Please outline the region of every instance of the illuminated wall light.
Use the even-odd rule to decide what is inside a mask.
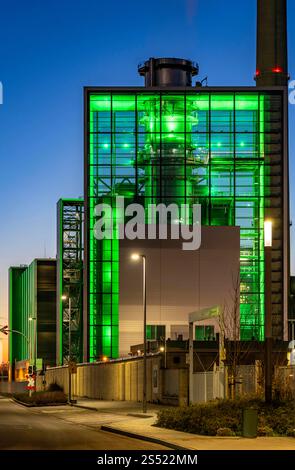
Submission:
[[[130,145],[128,143],[124,143],[123,146],[125,148],[129,148]]]
[[[105,148],[109,148],[109,144],[108,143],[104,143],[103,146]]]
[[[265,221],[264,224],[264,246],[267,247],[271,247],[272,245],[272,221]]]
[[[170,131],[174,131],[176,128],[176,123],[174,121],[174,117],[172,116],[170,116],[168,120],[168,122],[167,126],[169,130]]]

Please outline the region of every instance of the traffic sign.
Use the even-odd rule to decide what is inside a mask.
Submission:
[[[35,375],[29,375],[28,378],[28,383],[26,388],[29,390],[35,390],[36,386],[35,388]]]
[[[0,327],[0,332],[6,335],[8,335],[8,331],[9,333],[8,329],[8,325],[3,326],[1,329]]]

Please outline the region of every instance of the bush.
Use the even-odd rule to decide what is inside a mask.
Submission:
[[[50,386],[47,387],[47,391],[52,392],[59,391],[63,392],[63,387],[58,384],[59,383],[54,382],[48,385]]]
[[[51,404],[58,404],[67,403],[67,397],[64,393],[60,391],[56,391],[52,392],[48,391],[49,392],[36,392],[32,393],[31,398],[28,393],[23,393],[14,395],[15,399],[21,402],[32,405],[39,406]]]
[[[236,409],[236,410],[226,413],[220,403],[214,404],[211,403],[207,404],[194,405],[187,407],[183,407],[175,409],[171,409],[161,410],[158,414],[157,426],[164,427],[181,431],[204,435],[216,436],[218,429],[223,428],[229,428],[235,433],[241,433],[241,410]]]
[[[235,436],[235,433],[229,428],[219,428],[217,431],[216,435],[219,436],[230,437]]]
[[[295,429],[293,428],[289,428],[288,430],[287,428],[287,433],[286,433],[288,437],[294,437],[295,439]]]
[[[281,435],[286,435],[288,430],[291,428],[295,428],[295,414],[294,405],[292,410],[291,402],[289,406],[275,406],[273,405],[268,408],[264,410],[262,417],[266,425],[273,429],[276,434]]]
[[[220,429],[228,429],[235,435],[242,435],[243,413],[244,408],[256,408],[258,411],[258,435],[269,436],[274,435],[285,436],[290,432],[295,429],[295,402],[286,402],[274,403],[270,405],[265,403],[262,399],[253,398],[249,399],[229,400],[218,400],[204,404],[197,404],[184,407],[163,409],[158,414],[157,426],[203,435],[216,436]]]
[[[274,433],[272,428],[268,426],[258,426],[258,436],[265,436],[269,437],[273,436]]]

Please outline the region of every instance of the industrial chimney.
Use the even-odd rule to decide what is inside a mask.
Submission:
[[[162,87],[172,87],[177,86],[188,87],[192,86],[192,77],[198,74],[199,70],[198,65],[194,64],[192,61],[178,58],[150,58],[137,68],[140,75],[145,77],[145,87],[151,87],[155,86]]]
[[[288,80],[287,35],[287,0],[257,0],[257,63],[255,80],[256,79],[257,86],[287,86]]]

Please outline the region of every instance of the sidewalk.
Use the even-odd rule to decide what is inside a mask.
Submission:
[[[100,415],[108,416],[109,420],[100,423],[101,430],[112,432],[166,445],[175,449],[198,450],[295,450],[295,438],[281,437],[259,437],[255,439],[248,439],[240,437],[214,437],[202,436],[155,427],[156,417],[157,411],[165,406],[150,404],[147,411],[147,418],[141,413],[142,405],[136,402],[109,402],[97,400],[83,399],[79,399],[76,407],[91,410],[97,415],[97,425],[99,427]]]

